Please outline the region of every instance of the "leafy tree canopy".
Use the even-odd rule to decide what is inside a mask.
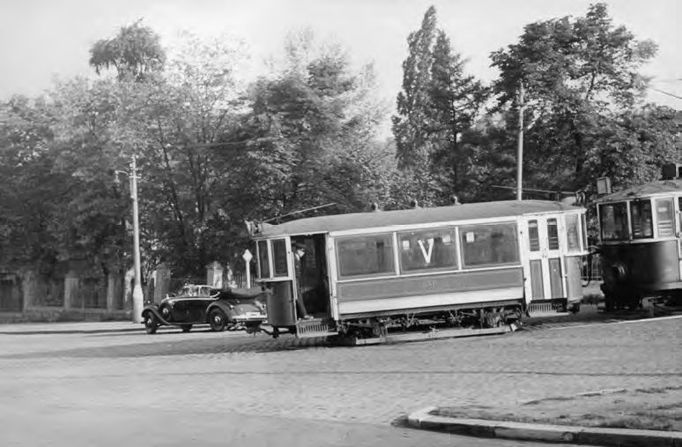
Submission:
[[[149,27],[141,25],[142,19],[130,25],[122,27],[114,38],[98,40],[90,49],[90,64],[98,74],[105,69],[114,68],[119,79],[130,77],[136,80],[140,80],[151,73],[162,69],[166,59],[165,52],[161,46],[159,36]]]
[[[614,26],[604,3],[590,5],[585,16],[576,18],[566,17],[532,23],[526,26],[519,42],[491,54],[492,65],[500,70],[500,78],[492,84],[501,110],[511,106],[516,113],[507,113],[508,127],[517,122],[519,91],[524,90],[524,121],[527,125],[524,143],[524,173],[526,186],[554,189],[583,189],[594,181],[594,168],[587,165],[598,158],[602,148],[610,146],[604,135],[618,139],[624,122],[623,114],[638,114],[634,110],[646,89],[647,79],[638,72],[641,66],[655,55],[656,45],[649,41],[639,41],[623,26]],[[651,180],[639,177],[638,181]]]

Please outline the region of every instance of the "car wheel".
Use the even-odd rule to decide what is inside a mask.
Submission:
[[[182,325],[181,328],[183,333],[187,333],[191,330],[193,325],[189,324],[184,324],[186,325]]]
[[[219,309],[212,309],[209,314],[209,321],[211,329],[216,332],[220,332],[225,330],[227,326],[227,318],[224,313],[224,312]]]
[[[145,329],[147,334],[155,334],[159,326],[157,319],[153,313],[149,312],[145,314],[144,319],[144,323]]]

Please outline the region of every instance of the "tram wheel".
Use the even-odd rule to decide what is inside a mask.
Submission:
[[[631,310],[636,310],[642,307],[642,296],[638,293],[636,293],[629,297],[628,302],[628,308]]]
[[[484,317],[484,327],[488,328],[492,328],[499,327],[502,323],[502,318],[501,318],[499,313],[493,312],[487,312]]]

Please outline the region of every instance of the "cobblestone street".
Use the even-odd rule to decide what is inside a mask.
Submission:
[[[531,400],[618,388],[630,389],[678,386],[682,371],[680,319],[659,319],[616,323],[593,323],[580,326],[548,328],[497,336],[362,347],[331,347],[311,339],[298,342],[288,336],[274,341],[262,334],[254,336],[196,330],[189,334],[168,330],[151,337],[140,331],[54,331],[54,326],[15,325],[0,329],[0,396],[0,416],[24,411],[27,418],[38,417],[31,411],[58,412],[60,408],[74,408],[93,413],[114,408],[151,413],[177,407],[190,411],[233,412],[246,415],[292,417],[319,421],[367,423],[385,425],[426,405],[508,409]]]

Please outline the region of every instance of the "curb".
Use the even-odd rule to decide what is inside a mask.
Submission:
[[[630,447],[682,447],[682,432],[646,430],[553,425],[476,419],[452,418],[430,414],[438,407],[428,407],[412,413],[408,417],[408,425],[413,428],[431,430],[471,436],[548,442]]]
[[[68,322],[61,322],[57,323],[21,323],[4,325],[0,325],[0,335],[28,335],[71,334],[98,334],[109,333],[144,332],[144,325],[128,322],[80,322],[76,323]]]

